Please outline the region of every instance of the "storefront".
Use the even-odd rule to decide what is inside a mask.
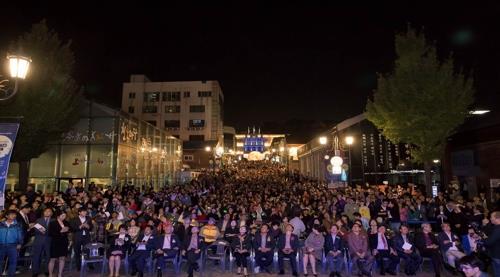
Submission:
[[[182,147],[182,141],[147,123],[139,121],[122,112],[114,110],[102,105],[86,101],[82,108],[80,120],[71,130],[63,134],[59,142],[50,146],[49,150],[37,158],[32,160],[30,164],[30,183],[36,184],[36,189],[44,191],[65,190],[69,183],[76,184],[81,181],[86,186],[92,182],[99,186],[131,184],[138,186],[152,186],[156,189],[162,186],[176,182],[181,167]],[[9,170],[8,184],[12,187],[17,181],[17,164],[12,164]]]

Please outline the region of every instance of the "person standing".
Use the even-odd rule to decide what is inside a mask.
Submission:
[[[64,269],[65,260],[68,254],[68,244],[69,246],[68,235],[70,231],[68,222],[66,220],[66,213],[58,209],[55,214],[56,216],[56,220],[50,222],[48,226],[48,235],[50,238],[50,259],[48,267],[49,269],[49,277],[52,277],[56,260],[59,260],[58,267],[58,276],[61,277]]]
[[[0,222],[0,268],[3,269],[4,265],[5,256],[9,257],[8,258],[8,277],[12,277],[15,275],[18,255],[20,250],[23,243],[23,235],[21,227],[16,220],[17,212],[14,210],[9,210],[6,214],[6,220]]]
[[[34,227],[34,231],[35,237],[33,242],[32,251],[32,267],[33,277],[37,277],[40,272],[40,269],[42,257],[44,257],[46,262],[48,262],[50,258],[50,251],[51,239],[48,232],[51,219],[53,212],[51,208],[45,208],[43,213],[43,217],[36,220]]]
[[[292,269],[292,275],[298,277],[296,260],[297,256],[297,252],[299,244],[299,240],[297,235],[293,233],[295,227],[291,224],[286,225],[286,230],[284,234],[282,234],[278,240],[277,246],[278,250],[278,255],[279,275],[284,275],[284,258],[289,258]]]
[[[491,213],[490,220],[493,227],[489,233],[487,238],[485,242],[485,245],[489,252],[490,257],[492,258],[492,262],[495,276],[500,276],[500,211],[496,211]]]
[[[87,214],[87,210],[84,206],[78,209],[78,216],[74,218],[70,221],[70,227],[73,232],[73,244],[75,255],[77,271],[81,271],[81,257],[82,247],[89,243],[90,243],[90,230],[93,228],[91,218]]]

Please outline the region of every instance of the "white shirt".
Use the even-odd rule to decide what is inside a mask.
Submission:
[[[378,232],[378,237],[377,250],[388,250],[388,245],[387,245],[388,243],[386,238],[385,240],[386,245],[384,245],[383,236],[383,235],[379,233]]]
[[[294,217],[289,223],[294,226],[293,234],[300,236],[301,233],[305,231],[305,226],[302,220],[298,217]]]
[[[450,233],[446,233],[445,231],[445,233],[448,237],[450,241],[452,244],[452,246],[447,250],[458,250],[458,249],[455,244],[455,243],[452,238],[452,234]]]
[[[172,235],[165,235],[164,242],[162,249],[171,249],[170,236]]]
[[[86,217],[79,216],[79,218],[82,224],[86,222]],[[85,229],[82,229],[82,235],[86,235],[86,233]]]
[[[142,242],[146,242],[150,239],[151,235],[144,235]],[[140,244],[137,249],[140,250],[146,250],[146,245]]]

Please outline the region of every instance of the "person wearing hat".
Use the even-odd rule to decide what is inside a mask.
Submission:
[[[355,222],[352,227],[352,231],[346,236],[349,250],[350,254],[353,264],[357,264],[359,271],[358,275],[372,276],[373,257],[369,250],[368,243],[368,239],[366,233],[361,232],[362,228],[361,224]]]
[[[272,264],[273,260],[274,251],[275,245],[275,241],[269,233],[269,226],[266,224],[262,224],[259,233],[255,235],[253,242],[253,247],[255,251],[255,260],[256,262],[255,273],[259,273],[259,270],[264,270],[270,274],[268,267]]]
[[[383,225],[379,225],[377,233],[369,235],[369,242],[372,253],[375,257],[380,268],[380,275],[385,275],[385,271],[391,275],[396,275],[395,271],[400,259],[399,258],[396,251],[393,247],[392,240],[387,237],[386,232],[386,227]],[[385,260],[388,260],[389,265],[385,263]]]
[[[208,221],[208,224],[202,227],[200,231],[200,236],[204,237],[204,242],[207,244],[211,244],[217,240],[220,234],[219,229],[215,224],[215,219],[211,217]]]
[[[165,269],[167,260],[176,257],[181,246],[180,241],[177,236],[173,232],[173,225],[169,222],[163,225],[164,235],[162,236],[157,236],[155,242],[154,246],[155,252],[157,259],[157,272],[159,277],[163,276],[162,275],[162,270]]]
[[[186,257],[187,261],[187,269],[188,277],[193,277],[193,271],[198,271],[199,268],[198,261],[200,259],[202,251],[204,251],[206,245],[203,239],[199,234],[199,228],[196,226],[191,226],[190,233],[187,238],[190,238],[185,240],[181,254]]]
[[[247,230],[246,226],[241,226],[239,229],[239,233],[236,238],[232,239],[231,248],[233,252],[234,256],[236,260],[236,264],[238,268],[236,273],[239,275],[241,274],[241,270],[243,267],[243,275],[248,277],[247,264],[247,258],[249,257],[252,245],[250,236],[247,234]]]
[[[77,270],[80,271],[81,269],[81,251],[83,246],[90,242],[90,231],[93,227],[91,218],[87,214],[87,210],[84,206],[78,209],[78,216],[74,218],[70,221],[70,228],[73,232],[73,244],[75,255],[75,259]]]
[[[291,224],[287,224],[285,228],[285,233],[280,236],[278,240],[277,246],[278,250],[278,256],[279,274],[282,275],[284,274],[284,258],[288,258],[290,261],[293,276],[298,276],[297,270],[296,259],[298,249],[299,245],[299,239],[297,235],[293,233],[295,227]]]

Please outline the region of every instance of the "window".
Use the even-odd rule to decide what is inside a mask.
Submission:
[[[144,102],[158,102],[159,100],[160,93],[158,92],[147,92],[145,93],[144,94]]]
[[[169,106],[165,106],[165,113],[180,113],[180,106],[178,105],[167,105]]]
[[[128,112],[132,114],[134,113],[134,106],[129,106],[128,108]]]
[[[164,125],[165,123],[165,128],[179,128],[180,126],[180,121],[178,120],[165,120]]]
[[[198,91],[198,97],[211,97],[212,93],[211,91]]]
[[[154,126],[156,126],[156,121],[154,120],[150,121],[145,121],[148,123]]]
[[[204,135],[190,135],[189,137],[189,141],[204,141]]]
[[[129,93],[129,99],[135,99],[136,93]]]
[[[194,159],[193,155],[184,155],[184,160],[187,161],[193,161]]]
[[[145,113],[157,113],[157,106],[143,106],[142,110],[144,114]]]
[[[162,100],[165,101],[173,102],[176,101],[180,101],[180,92],[176,91],[172,91],[174,92],[163,92],[162,95]]]
[[[190,108],[190,112],[194,113],[205,112],[205,106],[203,105],[191,105]]]
[[[189,127],[204,127],[205,120],[197,119],[193,119],[195,120],[190,120],[189,123]]]
[[[190,96],[190,91],[184,91],[183,96],[184,94],[184,98],[189,98]]]

